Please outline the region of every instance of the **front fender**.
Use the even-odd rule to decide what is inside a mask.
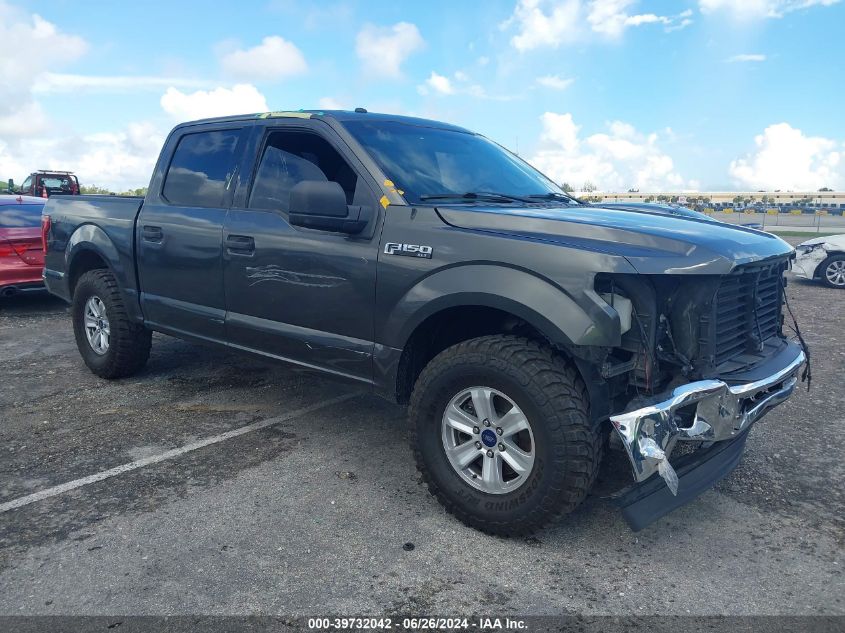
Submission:
[[[567,347],[576,346],[614,346],[620,343],[620,324],[618,314],[592,291],[592,279],[584,281],[588,283],[576,299],[559,286],[529,271],[497,265],[469,264],[442,269],[428,276],[407,291],[391,310],[384,321],[382,343],[401,350],[416,328],[429,317],[448,308],[463,306],[482,306],[499,309],[519,317],[544,334],[552,343]]]

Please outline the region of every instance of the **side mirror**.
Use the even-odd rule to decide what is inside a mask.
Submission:
[[[353,234],[361,232],[369,222],[372,213],[368,207],[347,205],[345,192],[338,183],[331,181],[303,181],[296,184],[290,191],[289,221],[294,226]]]
[[[14,192],[14,181],[11,177],[9,180],[8,178],[8,187],[7,187],[9,192],[12,193]]]

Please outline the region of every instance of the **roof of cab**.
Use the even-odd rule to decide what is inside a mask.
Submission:
[[[210,118],[182,123],[176,127],[200,125],[205,124],[255,120],[260,119],[295,118],[333,119],[341,124],[354,121],[379,122],[392,122],[410,125],[471,133],[471,131],[461,127],[434,120],[390,114],[348,111],[342,110],[298,110],[296,111],[280,111]]]

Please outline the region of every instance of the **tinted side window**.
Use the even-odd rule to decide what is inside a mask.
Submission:
[[[242,130],[221,130],[196,133],[183,136],[177,146],[166,176],[162,195],[171,204],[183,206],[208,207],[223,207],[236,165],[236,149]]]
[[[261,159],[250,195],[249,208],[288,212],[289,208],[290,190],[298,183],[306,180],[331,181],[339,183],[346,194],[348,204],[363,204],[355,198],[365,195],[362,183],[354,170],[326,140],[315,134],[298,131],[277,131],[270,134]]]

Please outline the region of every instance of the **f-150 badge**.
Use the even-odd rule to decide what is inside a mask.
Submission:
[[[384,254],[424,258],[431,259],[433,251],[432,246],[389,242],[385,244]]]

